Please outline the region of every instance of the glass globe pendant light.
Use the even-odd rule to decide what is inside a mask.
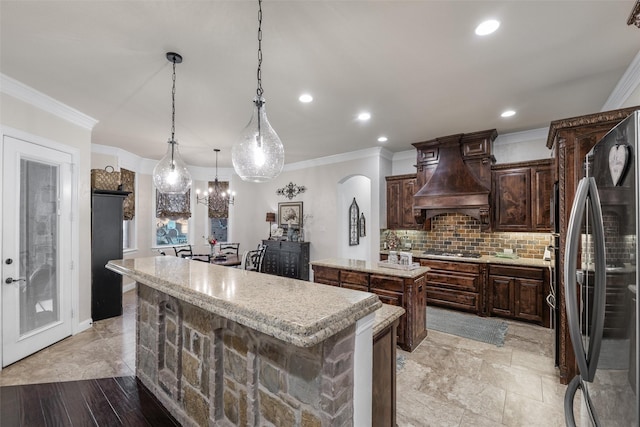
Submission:
[[[172,194],[185,194],[189,189],[192,182],[191,176],[187,168],[185,163],[180,156],[178,150],[178,142],[174,139],[175,131],[175,87],[176,75],[175,71],[176,63],[182,63],[182,56],[173,52],[169,52],[165,54],[169,61],[173,63],[173,70],[172,79],[173,83],[172,90],[172,118],[171,137],[168,141],[168,146],[167,153],[154,168],[153,173],[153,180],[156,187],[161,193]]]
[[[265,109],[265,101],[262,96],[263,92],[261,77],[262,51],[261,47],[262,37],[262,15],[261,0],[259,0],[258,27],[258,53],[257,86],[256,97],[253,101],[254,105],[253,114],[249,123],[242,132],[239,142],[232,147],[232,161],[235,171],[244,181],[259,182],[269,181],[280,174],[284,165],[284,147],[279,137],[268,121]]]

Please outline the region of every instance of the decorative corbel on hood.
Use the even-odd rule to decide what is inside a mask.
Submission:
[[[492,129],[475,133],[451,135],[413,144],[417,150],[417,182],[419,190],[414,196],[414,215],[416,222],[421,223],[430,218],[439,214],[456,212],[465,214],[480,220],[482,230],[490,230],[490,195],[491,165],[495,160],[491,153],[492,142],[497,136],[496,130]]]

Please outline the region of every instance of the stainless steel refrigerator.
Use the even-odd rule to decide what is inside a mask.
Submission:
[[[567,316],[571,339],[580,373],[570,382],[565,395],[565,418],[567,426],[638,426],[639,419],[638,336],[639,327],[637,289],[640,279],[636,263],[638,258],[639,202],[639,152],[640,112],[636,111],[606,134],[586,156],[584,164],[585,175],[579,183],[571,213],[566,242],[564,280]]]

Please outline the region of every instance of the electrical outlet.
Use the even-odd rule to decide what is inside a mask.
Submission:
[[[513,254],[513,249],[506,249],[505,247],[504,252],[506,254]]]

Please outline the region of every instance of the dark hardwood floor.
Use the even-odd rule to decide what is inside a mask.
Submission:
[[[178,426],[179,424],[141,382],[132,376],[88,380],[0,387],[0,427],[24,426],[155,426]]]

